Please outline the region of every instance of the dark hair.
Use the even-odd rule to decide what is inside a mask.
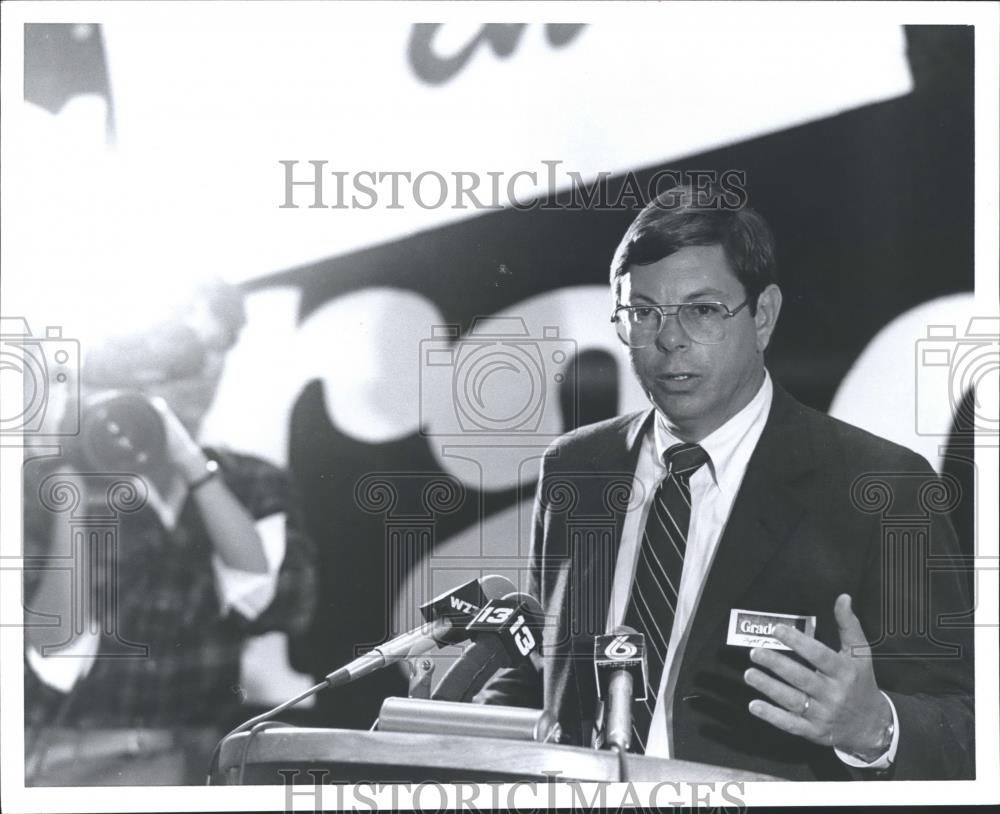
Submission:
[[[764,219],[754,210],[746,206],[735,209],[722,208],[724,198],[704,189],[692,190],[691,186],[678,186],[661,193],[643,209],[630,226],[617,248],[611,266],[611,284],[614,288],[630,266],[652,264],[688,246],[721,245],[732,269],[748,295],[750,312],[755,314],[758,295],[769,285],[778,281],[772,233]]]

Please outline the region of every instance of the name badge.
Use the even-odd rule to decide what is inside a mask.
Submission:
[[[807,636],[814,637],[816,617],[790,614],[767,613],[738,609],[731,609],[727,644],[737,646],[750,648],[757,647],[781,650],[791,650],[772,635],[775,627],[781,623],[795,628]]]

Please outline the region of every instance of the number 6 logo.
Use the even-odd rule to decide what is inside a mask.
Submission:
[[[608,658],[618,660],[626,660],[635,657],[638,652],[636,646],[628,641],[628,635],[620,635],[615,637],[605,650],[605,654]]]

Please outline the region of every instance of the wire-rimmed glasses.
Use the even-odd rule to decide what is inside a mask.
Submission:
[[[617,305],[610,319],[615,323],[618,335],[622,342],[632,348],[644,348],[654,345],[661,331],[666,317],[676,316],[685,333],[695,342],[708,345],[719,344],[725,340],[728,321],[749,304],[749,298],[733,309],[718,301],[702,301],[674,304]]]

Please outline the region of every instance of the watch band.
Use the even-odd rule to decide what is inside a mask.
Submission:
[[[209,458],[205,465],[205,470],[204,474],[187,483],[188,491],[191,492],[195,491],[216,477],[219,470],[218,462]]]

